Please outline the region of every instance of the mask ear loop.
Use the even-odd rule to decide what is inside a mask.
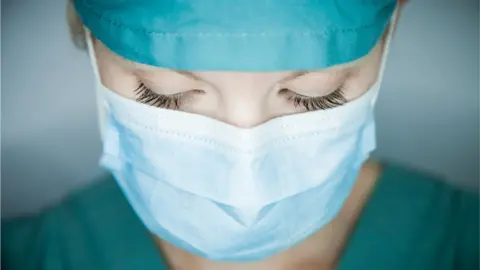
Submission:
[[[103,86],[101,80],[94,48],[93,43],[91,32],[85,27],[85,38],[87,45],[87,49],[93,71],[94,72],[95,80],[96,101],[97,105],[98,121],[100,131],[100,135],[102,142],[104,141],[105,127],[105,122],[108,110],[107,105],[104,101],[103,96],[100,90]]]
[[[388,29],[387,36],[385,40],[382,56],[380,68],[378,76],[379,80],[375,83],[379,86],[381,85],[384,77],[384,73],[388,56],[390,50],[390,46],[393,34],[395,32],[395,28],[397,24],[397,18],[399,11],[399,9],[397,5],[389,23]],[[372,100],[372,107],[376,102],[378,97],[378,93],[379,91],[376,92]]]

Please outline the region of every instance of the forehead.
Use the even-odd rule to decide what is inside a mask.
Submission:
[[[126,59],[108,49],[104,44],[97,40],[94,41],[95,47],[98,57],[103,58],[108,58],[109,62],[113,63],[127,70],[149,77],[159,76],[173,74],[179,75],[192,80],[201,81],[206,77],[253,77],[270,78],[278,78],[282,82],[286,82],[304,78],[314,77],[315,75],[322,74],[345,72],[353,68],[361,67],[369,62],[373,52],[380,46],[375,46],[370,53],[354,61],[342,64],[335,65],[325,69],[309,70],[274,71],[259,72],[259,71],[252,72],[244,71],[195,71],[171,69],[153,66],[137,62]]]

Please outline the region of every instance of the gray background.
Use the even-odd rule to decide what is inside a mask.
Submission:
[[[58,200],[70,190],[90,182],[101,172],[97,165],[101,148],[97,126],[95,100],[93,88],[93,77],[86,54],[73,48],[69,40],[65,20],[65,0],[26,0],[6,1],[2,3],[2,126],[2,215],[13,215],[37,210]],[[392,47],[385,78],[377,109],[379,149],[375,155],[438,174],[456,185],[477,188],[479,177],[479,85],[478,78],[479,14],[477,1],[417,0],[410,3],[402,15],[401,22]]]

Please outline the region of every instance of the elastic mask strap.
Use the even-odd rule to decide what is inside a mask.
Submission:
[[[395,28],[397,24],[397,18],[399,11],[398,5],[397,7],[392,15],[389,25],[388,30],[387,36],[385,40],[382,56],[380,68],[378,76],[378,79],[376,83],[379,87],[382,83],[384,77],[384,73],[389,52],[392,38]],[[372,105],[375,104],[378,97],[378,90],[377,92],[372,100]]]
[[[94,49],[91,33],[87,28],[83,28],[85,29],[85,37],[87,45],[88,52],[91,64],[94,73],[95,79],[95,84],[96,98],[99,126],[102,143],[104,141],[105,127],[107,113],[107,109],[104,102],[102,94],[100,90],[103,86],[101,82],[97,61]]]

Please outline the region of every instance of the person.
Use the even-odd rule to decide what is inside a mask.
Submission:
[[[2,221],[2,270],[53,269],[231,270],[256,269],[294,270],[332,269],[350,270],[443,269],[468,270],[479,269],[479,202],[477,193],[460,190],[431,175],[384,161],[375,161],[368,156],[375,148],[374,110],[391,41],[404,1],[387,0],[373,1],[239,1],[77,0],[67,6],[73,40],[88,51],[95,75],[103,152],[101,164],[109,172],[93,184],[72,193],[56,205],[36,214]]]

